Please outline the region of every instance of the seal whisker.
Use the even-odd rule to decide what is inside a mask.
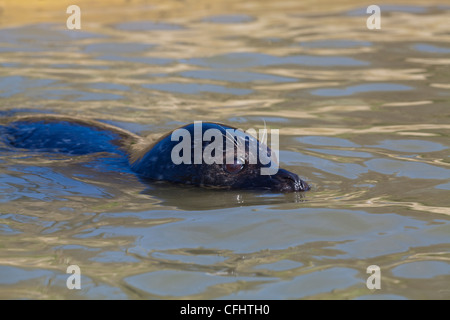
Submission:
[[[238,147],[238,145],[236,141],[236,140],[233,139],[228,136],[228,131],[224,129],[221,125],[218,124],[218,126],[222,128],[225,132],[225,134],[222,133],[223,136],[230,141],[234,143],[233,144],[237,147]]]
[[[264,118],[263,117],[264,127],[264,128],[262,140],[261,142],[265,144],[267,144],[266,138],[267,139],[266,135],[267,131],[266,122]]]

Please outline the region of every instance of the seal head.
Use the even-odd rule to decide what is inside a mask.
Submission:
[[[149,179],[162,180],[213,188],[236,189],[269,190],[286,192],[295,191],[307,191],[310,187],[294,173],[278,168],[277,160],[271,149],[252,136],[244,133],[239,129],[215,123],[202,123],[200,128],[194,123],[175,130],[163,137],[146,150],[142,150],[140,155],[130,158],[131,168],[141,176]],[[263,169],[274,168],[278,169],[271,174],[262,174]],[[233,148],[231,155],[227,154],[230,144]],[[215,134],[210,133],[214,129]]]

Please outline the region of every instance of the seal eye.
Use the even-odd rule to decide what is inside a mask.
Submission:
[[[234,163],[230,164],[224,164],[224,170],[229,173],[235,174],[241,171],[244,167],[244,161],[237,159],[236,159]]]

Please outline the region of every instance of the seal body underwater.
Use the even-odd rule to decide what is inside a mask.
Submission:
[[[282,192],[307,191],[310,187],[294,173],[279,168],[272,174],[261,174],[261,169],[272,167],[277,160],[270,149],[253,137],[246,136],[244,152],[231,158],[225,152],[227,144],[233,139],[233,144],[237,146],[237,139],[228,137],[229,131],[242,132],[235,128],[223,124],[206,122],[201,124],[200,130],[197,124],[190,124],[174,130],[153,141],[112,125],[95,120],[59,115],[38,115],[13,117],[0,121],[0,126],[3,143],[12,147],[47,152],[53,152],[76,155],[104,152],[114,153],[127,157],[131,168],[140,178],[166,181],[212,188],[262,190],[269,190]],[[198,139],[174,139],[174,134],[181,130],[192,137],[199,133],[202,137],[213,129],[220,135],[199,142]],[[270,162],[263,162],[258,156],[256,161],[252,161],[255,150],[266,150]],[[210,151],[213,144],[219,147],[208,153],[217,161],[209,161],[203,158],[199,161],[198,155]],[[181,157],[184,161],[174,161],[174,155]],[[186,148],[178,150],[182,140]],[[253,141],[257,147],[253,150],[249,146]]]

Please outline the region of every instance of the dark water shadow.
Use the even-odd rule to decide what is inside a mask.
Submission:
[[[269,191],[237,190],[207,189],[195,186],[175,184],[167,182],[147,180],[148,179],[139,179],[148,186],[142,193],[155,198],[161,201],[160,205],[169,206],[183,210],[208,210],[228,208],[243,207],[289,203],[301,203],[306,201],[304,192],[278,193]]]

